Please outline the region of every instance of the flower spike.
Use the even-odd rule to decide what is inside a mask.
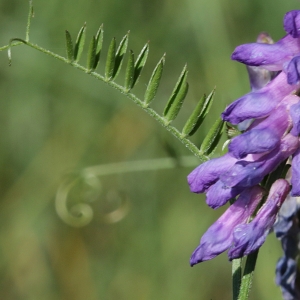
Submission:
[[[300,99],[299,95],[300,85],[300,10],[295,10],[287,13],[284,19],[284,25],[287,35],[275,43],[266,33],[260,34],[256,42],[238,46],[234,51],[231,58],[246,65],[250,82],[251,91],[230,104],[222,114],[222,119],[236,126],[241,131],[229,136],[228,153],[220,157],[204,163],[191,172],[188,179],[191,191],[198,193],[206,193],[206,202],[211,208],[216,209],[234,198],[238,199],[226,212],[203,236],[191,259],[191,265],[210,259],[229,248],[228,255],[230,260],[254,253],[264,242],[274,224],[281,206],[291,190],[290,197],[300,196]],[[287,217],[279,212],[278,219],[280,225],[275,225],[275,230],[281,231],[281,240],[286,256],[277,264],[277,281],[285,294],[288,288],[291,296],[296,290],[295,280],[300,279],[300,275],[295,270],[295,262],[296,256],[291,256],[291,251],[299,251],[298,243],[293,243],[300,235],[299,227],[293,238],[286,238],[294,228],[294,218],[300,204],[297,209],[291,208],[291,212]],[[236,205],[253,187],[270,189],[268,197],[265,203],[257,213],[250,215],[248,220],[236,222],[233,226],[235,214],[227,215],[230,210],[234,211]],[[225,214],[231,225],[226,227],[222,221]],[[287,282],[290,273],[295,279]],[[219,236],[222,229],[223,238]],[[247,205],[243,208],[247,210]]]

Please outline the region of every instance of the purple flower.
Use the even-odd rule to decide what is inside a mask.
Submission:
[[[251,90],[252,92],[256,91],[260,89],[266,85],[274,78],[278,75],[278,72],[275,72],[269,71],[258,66],[247,66],[247,68],[249,79]],[[260,33],[257,39],[257,43],[261,43],[272,44],[274,43],[271,37],[266,33]],[[251,124],[253,120],[254,119],[248,119],[238,124],[238,129],[242,131],[246,130]]]
[[[255,186],[244,190],[236,201],[226,211],[206,232],[202,237],[199,245],[193,253],[190,262],[191,266],[203,261],[211,259],[228,249],[231,245],[233,241],[233,237],[232,233],[235,227],[241,223],[245,223],[252,214],[262,198],[264,193],[262,188],[258,186]]]
[[[243,158],[250,154],[269,152],[280,145],[281,138],[287,129],[290,123],[288,112],[286,106],[280,106],[271,113],[270,116],[265,119],[257,124],[253,124],[249,130],[242,134],[232,139],[229,145],[229,151],[234,157],[239,158]],[[264,143],[261,143],[263,139]]]
[[[291,134],[287,134],[281,141],[280,146],[269,153],[260,157],[260,158],[255,161],[250,161],[240,160],[232,167],[228,171],[221,174],[220,179],[226,186],[231,187],[237,186],[244,187],[249,187],[260,183],[263,178],[268,174],[272,172],[280,163],[286,159],[296,151],[299,146],[299,139]]]
[[[237,124],[247,119],[256,118],[262,118],[268,116],[285,97],[291,94],[297,90],[300,86],[300,84],[295,85],[291,85],[287,83],[287,75],[283,72],[282,72],[264,87],[257,91],[249,93],[235,101],[230,105],[226,108],[222,115],[223,120],[227,121],[233,124]]]
[[[283,65],[288,61],[295,55],[300,52],[300,48],[299,41],[291,36],[287,35],[277,42],[273,44],[257,43],[244,44],[237,47],[234,51],[231,57],[232,59],[240,62],[250,66],[259,66],[271,71],[278,71],[283,69]]]
[[[274,78],[277,74],[277,72],[272,72],[262,68],[258,66],[247,66],[247,69],[251,88],[252,92],[258,90],[263,87]],[[262,33],[258,36],[257,41],[257,43],[272,44],[274,43],[271,37],[266,33]]]
[[[251,87],[251,91],[230,104],[222,114],[223,120],[239,127],[243,132],[239,135],[231,139],[228,148],[228,153],[218,158],[213,159],[197,167],[188,177],[188,181],[191,191],[197,193],[206,193],[206,201],[209,206],[215,209],[225,204],[231,199],[239,198],[226,212],[203,236],[191,259],[192,265],[214,257],[227,249],[229,260],[247,255],[258,249],[264,242],[274,223],[279,209],[284,202],[290,189],[289,183],[284,179],[274,180],[266,202],[254,217],[248,224],[246,220],[250,217],[248,204],[243,203],[246,194],[264,184],[271,173],[277,171],[277,179],[281,176],[279,166],[283,166],[292,156],[291,165],[291,196],[300,196],[300,146],[299,142],[300,128],[300,56],[300,9],[286,13],[284,20],[284,28],[288,34],[274,44],[268,35],[264,33],[259,36],[256,43],[245,44],[237,47],[232,54],[232,59],[244,63],[247,67]],[[282,238],[283,249],[293,249],[292,239]],[[248,217],[242,220],[239,210],[244,210]],[[257,198],[253,195],[253,200],[248,199],[249,203]],[[286,221],[281,227],[288,226]],[[288,250],[284,250],[287,257]]]
[[[230,260],[244,256],[248,255],[256,250],[263,244],[273,225],[276,219],[277,214],[282,204],[289,192],[290,188],[289,183],[283,179],[278,179],[272,186],[270,190],[269,195],[265,203],[251,222],[247,224],[241,224],[235,227],[233,234],[233,239],[234,245],[229,249],[228,254]]]
[[[188,175],[188,182],[190,186],[190,190],[195,193],[203,193],[213,184],[219,179],[220,174],[232,166],[238,160],[234,158],[228,154],[221,157],[207,161],[199,166]]]
[[[209,188],[206,194],[206,202],[211,208],[215,209],[220,207],[227,203],[229,200],[234,198],[242,192],[245,188],[243,187],[229,187],[224,184],[221,180],[219,180]]]

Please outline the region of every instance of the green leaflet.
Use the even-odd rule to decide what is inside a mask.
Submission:
[[[96,57],[96,40],[95,36],[93,36],[90,43],[88,52],[87,61],[87,66],[88,72],[90,72],[94,70],[95,61]]]
[[[86,24],[84,24],[81,28],[77,36],[77,37],[74,49],[74,61],[77,62],[78,62],[81,56],[83,49],[85,41],[85,36]]]
[[[180,75],[178,80],[168,101],[166,106],[165,107],[163,114],[168,123],[169,123],[176,118],[182,105],[186,95],[188,91],[188,83],[186,82],[187,76],[187,65],[185,65],[181,74]]]
[[[125,54],[127,50],[129,34],[129,31],[123,38],[120,43],[118,48],[116,52],[115,58],[115,62],[114,67],[112,78],[115,78],[118,74],[121,68],[122,62]]]
[[[107,57],[105,71],[105,79],[108,81],[114,79],[118,74],[120,70],[124,56],[127,50],[129,31],[123,38],[120,43],[118,48],[116,51],[116,40],[114,37],[109,47]]]
[[[165,61],[165,53],[156,66],[152,74],[148,84],[147,87],[144,97],[144,101],[145,107],[149,106],[150,102],[151,103],[155,96],[159,85],[162,74]]]
[[[224,121],[220,119],[218,119],[213,125],[204,139],[201,145],[200,149],[200,153],[204,155],[209,155],[213,153],[217,146],[221,138],[222,134],[224,130]]]
[[[95,37],[96,43],[96,54],[93,68],[94,70],[96,69],[98,65],[100,60],[100,56],[102,48],[103,40],[103,23],[98,30]]]
[[[133,87],[134,73],[134,54],[132,50],[129,51],[129,56],[127,65],[125,75],[125,84],[124,82],[125,91],[128,93],[131,89]]]
[[[135,84],[136,84],[139,77],[146,62],[148,56],[149,50],[149,43],[146,43],[146,44],[142,49],[134,65],[134,73],[132,87],[133,88]]]
[[[113,78],[114,69],[115,65],[116,47],[116,40],[114,37],[111,42],[109,47],[106,61],[105,72],[105,78],[107,82]]]
[[[215,88],[207,97],[204,94],[201,98],[191,115],[185,124],[183,129],[182,132],[183,136],[192,136],[198,129],[201,125],[209,111],[211,107],[213,101],[213,97],[215,92]]]
[[[73,47],[72,39],[70,34],[68,30],[65,31],[66,37],[66,46],[67,54],[67,58],[69,62],[73,62],[74,58]]]

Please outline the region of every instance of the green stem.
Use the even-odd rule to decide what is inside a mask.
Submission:
[[[183,157],[173,158],[169,157],[152,159],[136,161],[132,161],[106,164],[88,167],[82,170],[81,173],[83,177],[96,176],[103,176],[107,175],[133,172],[144,171],[152,171],[164,169],[170,169],[174,168],[178,166],[183,167],[193,167],[198,164],[197,159],[193,156],[181,156]]]
[[[242,273],[242,268],[241,266],[242,262],[242,258],[237,258],[239,259],[234,259],[232,262],[232,282],[233,296],[233,300],[237,300],[239,295],[241,285]]]
[[[252,284],[253,276],[256,264],[258,253],[259,250],[258,250],[248,255],[242,279],[239,297],[238,296],[238,300],[247,300],[249,296],[250,288],[251,290]]]
[[[16,43],[12,43],[8,45],[3,45],[5,46],[0,47],[0,52],[6,50],[7,50],[12,47],[18,46],[25,43],[21,42],[14,42]]]
[[[76,68],[103,82],[117,90],[131,100],[146,112],[171,133],[182,143],[202,162],[207,161],[208,157],[203,154],[194,143],[193,143],[174,127],[170,125],[168,120],[156,113],[153,109],[149,107],[135,95],[125,90],[125,88],[118,84],[112,81],[107,80],[105,77],[93,71],[91,72],[86,68],[82,66],[75,62],[69,62],[68,59],[52,52],[37,45],[21,39],[16,38],[11,40],[11,43],[17,41],[22,43],[32,48],[57,59],[61,61],[71,65]],[[3,49],[10,49],[10,46],[4,46]]]
[[[31,23],[31,19],[33,16],[33,7],[32,0],[30,0],[29,3],[29,10],[26,29],[26,34],[25,36],[27,37],[25,39],[28,43],[29,41],[30,27]]]

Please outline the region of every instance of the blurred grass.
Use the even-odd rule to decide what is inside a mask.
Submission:
[[[0,105],[1,139],[0,160],[0,299],[107,299],[111,300],[160,299],[231,299],[231,267],[225,255],[190,269],[189,257],[206,228],[222,213],[222,209],[214,212],[205,205],[204,196],[190,194],[185,178],[192,168],[178,168],[171,170],[111,176],[101,179],[102,192],[92,204],[95,219],[87,226],[80,229],[69,227],[58,218],[54,208],[55,193],[67,172],[105,163],[169,156],[164,144],[172,145],[178,155],[188,155],[187,150],[128,100],[103,84],[53,59],[24,46],[13,48],[13,65],[9,69],[5,52],[0,53],[0,78],[1,96]],[[229,102],[248,91],[247,75],[244,67],[230,60],[230,55],[236,45],[255,40],[259,32],[267,30],[276,40],[283,35],[282,19],[285,12],[297,8],[298,1],[221,0],[201,1],[190,0],[118,1],[50,0],[46,2],[35,0],[34,4],[35,16],[32,21],[31,40],[52,51],[65,55],[64,29],[69,29],[74,39],[80,27],[87,20],[87,42],[104,22],[104,49],[99,70],[103,72],[103,61],[111,38],[115,36],[118,42],[130,28],[129,48],[137,54],[145,43],[150,39],[150,52],[147,64],[134,93],[141,97],[157,60],[166,52],[166,64],[161,85],[156,99],[153,104],[154,108],[161,111],[174,86],[184,64],[188,62],[190,90],[186,102],[175,123],[180,128],[201,95],[218,86],[212,113],[193,140],[199,144],[209,127]],[[251,299],[281,299],[279,290],[274,283],[275,264],[281,253],[279,244],[272,235],[260,252]],[[24,37],[28,6],[27,1],[2,0],[0,4],[0,45],[5,45],[12,37]],[[117,223],[107,223],[105,215],[110,208],[111,194],[114,202],[119,197],[127,199],[130,209],[128,214]],[[123,72],[116,81],[123,83]]]

